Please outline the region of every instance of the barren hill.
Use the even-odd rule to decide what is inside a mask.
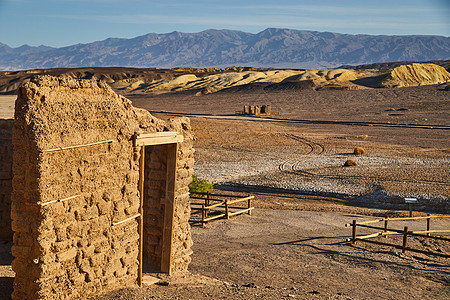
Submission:
[[[185,92],[194,94],[198,96],[217,92],[224,89],[263,89],[268,90],[341,89],[350,90],[386,87],[396,87],[441,84],[450,81],[450,75],[444,68],[434,64],[412,64],[398,67],[392,70],[378,69],[317,69],[313,70],[285,69],[274,70],[234,67],[223,69],[212,68],[208,69],[183,68],[171,69],[105,68],[51,69],[10,72],[0,72],[0,94],[14,94],[21,83],[29,81],[33,76],[45,74],[84,79],[93,79],[106,81],[112,88],[124,95],[133,94],[152,94],[178,92]]]
[[[390,75],[383,83],[384,86],[395,86],[399,87],[406,86],[413,86],[428,85],[439,84],[447,82],[450,80],[450,73],[446,71],[443,67],[432,64],[411,64],[409,65],[403,65],[395,68],[390,74]]]

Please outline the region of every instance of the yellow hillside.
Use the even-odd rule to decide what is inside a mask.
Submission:
[[[306,80],[312,80],[317,88],[350,89],[358,89],[374,87],[400,87],[438,84],[450,81],[450,74],[442,67],[432,64],[411,64],[397,67],[385,76],[376,70],[368,71],[357,71],[349,69],[325,69],[301,71],[297,70],[270,70],[236,69],[229,68],[230,72],[220,72],[215,74],[203,75],[193,68],[194,74],[185,74],[166,79],[162,79],[146,82],[139,78],[131,78],[119,80],[111,84],[114,88],[147,93],[159,93],[194,90],[200,91],[204,94],[213,92],[232,87],[255,83],[293,83]],[[205,68],[204,72],[214,71]]]
[[[330,84],[349,85],[351,81],[361,77],[365,74],[354,70],[336,69],[324,69],[322,70],[310,70],[306,71],[290,70],[246,71],[230,72],[213,74],[201,77],[191,74],[182,75],[169,79],[156,80],[145,84],[139,80],[123,80],[112,85],[116,88],[120,88],[128,90],[140,90],[144,92],[167,92],[206,89],[213,92],[223,89],[253,83],[269,83],[292,82],[306,80],[312,80],[319,86],[326,86]]]
[[[439,84],[444,83],[450,81],[450,73],[446,71],[446,69],[440,66],[433,64],[424,64],[415,63],[407,65],[403,65],[396,68],[391,72],[389,77],[382,83],[383,86],[388,87],[396,87],[415,86],[428,85]]]

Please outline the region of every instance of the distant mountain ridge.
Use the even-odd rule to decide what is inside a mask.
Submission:
[[[209,67],[248,66],[264,68],[329,68],[345,65],[357,65],[387,62],[445,60],[450,59],[450,37],[411,35],[404,36],[364,35],[356,35],[287,29],[269,28],[256,34],[239,31],[212,29],[196,33],[175,32],[164,34],[151,33],[131,39],[113,38],[86,44],[80,44],[59,48],[54,48],[45,46],[33,47],[26,45],[16,48],[0,43],[0,70],[17,70],[51,68],[98,67],[115,66],[150,68],[196,67],[201,68]]]

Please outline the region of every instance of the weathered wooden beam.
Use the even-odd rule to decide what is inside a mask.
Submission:
[[[240,214],[245,213],[252,210],[253,209],[255,208],[253,207],[249,208],[248,208],[235,212],[230,213],[227,215],[232,216]]]
[[[145,146],[154,145],[173,144],[180,143],[184,141],[183,135],[182,135],[177,132],[156,132],[158,133],[142,134],[141,134],[135,137],[134,141],[135,145],[133,146]]]
[[[139,241],[138,258],[139,262],[138,273],[138,285],[142,288],[143,255],[144,231],[143,225],[144,226],[143,208],[144,202],[144,194],[145,172],[145,146],[141,146],[140,156],[139,163],[139,182],[138,186],[140,195],[139,212],[140,216],[139,221]]]
[[[217,215],[207,218],[206,218],[202,221],[206,222],[216,219],[227,216],[225,214],[225,213]]]
[[[52,152],[59,151],[63,150],[72,149],[83,147],[85,147],[102,144],[107,143],[111,143],[115,140],[104,140],[106,141],[101,141],[92,143],[77,145],[64,147],[60,147],[51,149],[42,150],[41,152]]]
[[[134,215],[130,217],[120,221],[112,223],[111,225],[114,226],[116,226],[124,223],[135,219],[141,216],[141,214],[138,214]]]

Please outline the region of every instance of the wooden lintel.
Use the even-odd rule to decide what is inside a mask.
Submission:
[[[140,135],[135,138],[135,146],[160,145],[167,144],[181,143],[184,140],[182,135],[177,132],[156,132],[158,133],[142,134]]]

